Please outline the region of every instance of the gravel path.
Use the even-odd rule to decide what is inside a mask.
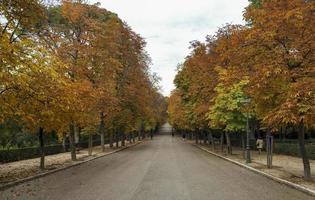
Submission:
[[[277,154],[273,154],[273,165],[271,169],[267,169],[267,157],[266,152],[258,153],[258,151],[251,150],[251,154],[252,162],[248,165],[256,169],[271,175],[300,185],[315,191],[315,175],[312,177],[314,181],[310,182],[303,180],[303,164],[301,158],[285,155]],[[213,151],[212,147],[208,145],[202,145],[198,145],[208,150],[220,155],[236,161],[240,163],[245,163],[243,156],[243,151],[239,148],[233,146],[233,154],[231,155],[227,154],[225,146],[224,152],[222,152],[219,145],[216,145],[215,151]],[[315,160],[310,160],[311,170],[315,169]],[[187,140],[187,143],[195,144],[195,141]]]
[[[40,170],[39,167],[40,163],[40,159],[38,158],[24,160],[13,162],[8,163],[0,164],[0,185],[10,182],[36,175],[56,169],[61,168],[72,165],[79,162],[91,159],[91,157],[98,157],[109,153],[117,150],[117,148],[112,149],[106,143],[104,152],[102,152],[101,146],[93,147],[93,151],[92,156],[88,156],[88,149],[83,149],[77,152],[77,161],[71,161],[71,157],[70,152],[62,153],[51,155],[45,156],[45,170]],[[126,141],[126,146],[133,145]],[[122,148],[119,142],[119,149]]]

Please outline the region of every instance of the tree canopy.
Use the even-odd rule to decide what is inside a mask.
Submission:
[[[170,97],[169,112],[172,125],[181,129],[187,129],[191,130],[213,128],[219,128],[230,131],[243,131],[246,123],[245,112],[251,113],[251,117],[258,121],[262,128],[275,132],[284,126],[300,127],[300,148],[303,155],[304,150],[304,126],[314,127],[315,121],[315,59],[314,51],[315,31],[313,26],[315,19],[314,11],[315,7],[315,1],[293,0],[251,0],[244,13],[244,18],[247,22],[247,26],[228,24],[219,29],[215,35],[207,36],[206,42],[192,41],[192,50],[180,68],[174,82],[177,87]],[[179,120],[174,120],[182,114],[188,122],[184,124]],[[251,99],[250,104],[241,104],[247,98]],[[303,156],[304,165],[307,169],[307,158]],[[310,175],[306,173],[305,177],[309,179]]]

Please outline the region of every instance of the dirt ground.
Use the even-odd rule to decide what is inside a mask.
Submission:
[[[105,152],[101,152],[101,146],[93,147],[93,151],[92,156],[88,156],[88,149],[83,149],[77,152],[77,161],[71,161],[71,157],[70,152],[63,153],[51,155],[45,157],[45,170],[40,170],[39,168],[40,162],[39,158],[30,159],[8,163],[0,164],[0,185],[3,184],[14,181],[32,176],[46,172],[52,170],[72,165],[76,163],[84,161],[92,158],[93,157],[98,157],[109,153],[121,148],[121,143],[119,148],[110,148],[109,145],[105,145]],[[128,143],[126,140],[126,146],[133,145]]]
[[[252,167],[259,170],[272,175],[289,181],[303,186],[311,189],[315,191],[315,160],[310,160],[311,170],[313,173],[313,181],[309,182],[303,180],[303,166],[302,159],[297,157],[290,156],[277,154],[273,154],[273,162],[272,160],[273,167],[270,169],[267,168],[267,157],[266,152],[262,152],[260,155],[258,151],[251,151],[252,162],[248,165]],[[243,157],[243,151],[239,148],[234,147],[232,155],[228,155],[225,148],[224,152],[222,153],[217,144],[216,146],[215,153],[219,154],[239,162],[241,163],[245,163],[245,159]],[[206,148],[210,151],[212,151],[212,147],[205,145],[201,145]],[[190,143],[194,143],[194,141],[189,141]]]

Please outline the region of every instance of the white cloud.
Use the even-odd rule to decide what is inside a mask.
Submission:
[[[178,63],[182,62],[189,52],[189,42],[193,40],[204,40],[205,36],[209,34],[214,34],[219,27],[226,23],[244,23],[242,20],[242,12],[249,2],[246,0],[128,0],[90,0],[93,2],[100,2],[102,7],[118,14],[120,18],[127,22],[132,28],[136,32],[146,39],[147,43],[147,50],[153,61],[152,71],[157,72],[162,78],[161,87],[162,85],[164,95],[169,95],[171,90],[174,88],[173,84],[173,80],[176,73],[176,67]]]

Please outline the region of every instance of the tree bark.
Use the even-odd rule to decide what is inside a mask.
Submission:
[[[135,142],[135,133],[132,133],[132,138],[134,144]]]
[[[208,134],[209,146],[211,141],[212,150],[214,151],[215,149],[215,147],[213,135],[211,131],[211,129]]]
[[[128,140],[130,145],[132,142],[132,133],[131,131],[128,135]]]
[[[110,149],[111,148],[113,148],[113,133],[114,135],[113,131],[110,131],[109,138]]]
[[[105,133],[101,133],[101,151],[104,152],[105,150]]]
[[[91,156],[92,155],[93,147],[93,136],[90,132],[89,136],[88,149],[88,155]]]
[[[138,141],[142,140],[141,139],[141,130],[139,130],[138,133]]]
[[[70,147],[71,153],[71,160],[74,161],[76,160],[76,153],[75,138],[75,131],[74,122],[71,122],[69,126],[70,131],[69,134]]]
[[[198,144],[198,131],[197,130],[193,133],[195,133],[195,143]]]
[[[44,136],[43,127],[42,129],[40,126],[38,135],[40,147],[40,169],[45,169],[45,151],[44,140]]]
[[[115,136],[116,148],[120,147],[119,146],[119,135],[117,131],[115,132]]]
[[[270,170],[272,167],[272,158],[273,150],[272,152],[273,148],[273,138],[271,136],[271,131],[268,127],[266,139],[266,143],[267,159],[267,166]]]
[[[104,120],[105,116],[104,117],[104,112],[100,112],[100,122],[99,133],[101,137],[101,144],[102,152],[106,151],[105,150],[105,140],[104,142],[105,138],[105,124]]]
[[[311,172],[309,159],[305,148],[305,138],[304,127],[304,123],[302,119],[299,124],[298,139],[300,152],[302,157],[303,164],[304,170],[304,179],[307,181],[311,181]]]
[[[121,146],[125,146],[125,138],[126,136],[124,132],[121,134]]]
[[[222,134],[221,132],[220,141],[221,152],[223,152],[224,148],[223,143],[224,145],[224,131]]]
[[[66,144],[66,134],[63,133],[62,145],[63,147],[63,152],[66,152],[67,151]]]
[[[75,145],[78,149],[79,145],[80,137],[81,128],[80,127],[76,127],[74,124],[74,137]]]
[[[227,146],[227,150],[228,154],[232,154],[232,148],[230,139],[230,135],[228,131],[225,132]]]

